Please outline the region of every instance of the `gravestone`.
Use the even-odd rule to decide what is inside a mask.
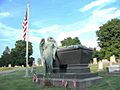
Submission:
[[[101,80],[101,77],[98,76],[97,73],[90,72],[90,68],[88,66],[89,62],[90,64],[90,59],[92,55],[92,49],[82,46],[75,45],[73,46],[58,48],[56,53],[56,57],[53,63],[54,68],[53,69],[53,73],[49,74],[49,79],[52,85],[57,86],[63,86],[63,82],[66,82],[67,83],[67,87],[70,88],[75,88],[75,90],[83,90],[87,87],[91,85],[99,80]],[[38,77],[38,82],[41,82],[42,77],[43,79],[43,74],[39,74]]]
[[[93,64],[97,64],[97,58],[93,58]]]
[[[108,69],[109,73],[118,72],[120,72],[120,65],[110,65],[112,66],[108,66]]]
[[[110,62],[115,63],[116,63],[115,55],[112,55],[110,58]]]
[[[8,67],[11,67],[11,64],[9,64]]]
[[[36,66],[35,61],[33,61],[31,71],[31,73],[36,73]]]
[[[103,66],[108,66],[110,63],[110,61],[106,59],[102,59]]]
[[[16,64],[14,67],[18,67]]]
[[[114,55],[110,57],[110,63],[108,67],[108,70],[110,74],[115,75],[120,75],[120,64],[115,64],[116,62],[115,55]]]
[[[100,60],[98,63],[98,70],[103,70],[103,62]]]

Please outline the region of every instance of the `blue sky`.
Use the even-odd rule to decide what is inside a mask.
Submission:
[[[78,36],[82,44],[88,47],[98,47],[97,43],[96,30],[99,30],[99,26],[100,26],[105,23],[109,20],[113,18],[120,18],[120,1],[118,0],[30,0],[30,10],[29,29],[29,41],[32,42],[33,48],[33,57],[37,58],[40,57],[39,50],[39,43],[41,39],[42,38],[46,38],[50,36],[51,36],[57,41],[58,45],[60,45],[60,41],[69,36],[73,38]],[[10,49],[15,47],[15,42],[18,40],[22,39],[22,34],[23,30],[22,28],[22,24],[26,9],[27,1],[28,0],[0,0],[0,55],[2,55],[2,53],[6,46],[9,46]]]

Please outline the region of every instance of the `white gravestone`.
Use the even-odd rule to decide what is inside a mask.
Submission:
[[[109,66],[112,66],[113,64],[114,63],[110,60]]]
[[[110,61],[106,59],[102,59],[103,66],[104,65],[109,65]]]
[[[8,67],[11,67],[11,64],[9,64]]]
[[[93,58],[93,64],[97,64],[97,58]]]
[[[36,65],[34,60],[33,63],[31,70],[31,73],[36,73]]]
[[[103,70],[103,64],[101,60],[98,62],[98,70]]]
[[[110,62],[112,63],[116,63],[115,56],[116,55],[114,55],[110,57]]]
[[[18,67],[16,64],[15,67]]]

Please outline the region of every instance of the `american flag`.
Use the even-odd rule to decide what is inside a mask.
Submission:
[[[68,84],[69,83],[65,80],[62,80],[62,85],[66,88]]]
[[[23,29],[23,39],[25,40],[26,39],[26,35],[28,26],[28,10],[26,10],[26,13],[24,18],[22,27]]]
[[[76,87],[76,80],[73,80],[73,85],[75,89]]]
[[[33,77],[33,82],[38,82],[38,79],[36,74],[34,74]]]

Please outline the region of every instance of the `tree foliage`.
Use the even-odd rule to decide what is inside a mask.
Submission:
[[[94,48],[93,51],[92,58],[96,58],[97,56],[97,60],[99,60],[103,59],[104,55],[101,51],[96,50],[96,48]]]
[[[100,30],[97,31],[96,34],[98,38],[98,45],[100,46],[101,50],[100,51],[103,57],[104,58],[108,58],[112,55],[114,54],[117,58],[120,58],[120,19],[113,19],[109,21],[101,26],[100,25]]]
[[[8,46],[7,45],[4,51],[3,50],[3,55],[1,55],[0,62],[0,66],[8,66],[8,65],[10,62],[10,50]]]
[[[7,46],[3,52],[3,54],[0,59],[0,61],[1,65],[0,66],[9,66],[7,65],[10,64],[13,66],[17,65],[21,66],[22,65],[26,66],[26,42],[22,40],[18,40],[17,42],[16,40],[15,47],[16,48],[12,48],[10,53],[10,50]],[[32,65],[32,63],[34,59],[33,57],[30,57],[32,54],[33,53],[32,44],[31,42],[28,42],[28,61],[29,65]]]
[[[80,45],[81,43],[78,37],[73,38],[73,39],[70,37],[67,38],[61,41],[62,46],[66,46],[75,45]]]

